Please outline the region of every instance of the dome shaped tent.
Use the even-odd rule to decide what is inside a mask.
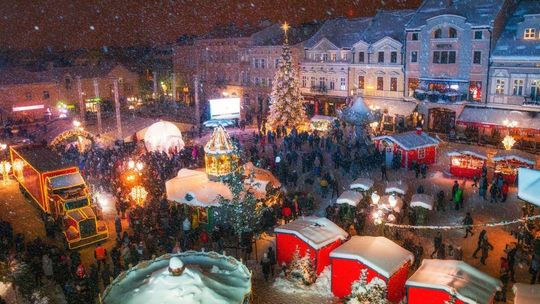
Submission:
[[[144,136],[145,145],[148,151],[168,152],[172,149],[182,150],[184,146],[184,142],[180,131],[177,126],[172,123],[164,121],[159,121],[159,122],[152,124],[147,130]]]

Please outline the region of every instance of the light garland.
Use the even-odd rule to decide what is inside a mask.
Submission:
[[[503,221],[494,223],[490,223],[469,225],[440,226],[427,226],[425,225],[421,226],[407,225],[388,223],[384,223],[385,226],[402,229],[414,229],[437,230],[445,230],[460,229],[464,229],[468,227],[491,227],[504,226],[514,224],[531,220],[540,219],[540,215],[531,216],[509,221]]]

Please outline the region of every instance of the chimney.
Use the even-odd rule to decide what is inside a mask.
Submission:
[[[416,130],[416,134],[418,135],[422,135],[422,131],[423,132],[421,127],[417,127]]]

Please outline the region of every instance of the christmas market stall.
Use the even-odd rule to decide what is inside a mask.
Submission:
[[[394,181],[388,182],[384,192],[387,194],[396,194],[397,196],[404,197],[406,194],[408,190],[408,185],[400,180],[401,181]]]
[[[436,162],[436,154],[439,141],[420,130],[413,131],[390,135],[380,136],[373,139],[376,147],[385,157],[387,167],[402,168],[411,168],[413,163],[420,164],[432,164]]]
[[[314,130],[322,132],[327,132],[331,130],[337,118],[328,116],[320,115],[314,115],[310,120],[310,126],[312,130]]]
[[[466,150],[460,150],[448,152],[447,156],[451,157],[450,169],[450,173],[454,176],[459,177],[472,178],[476,175],[479,179],[482,174],[482,168],[485,164],[487,160],[487,154],[484,152],[473,150],[468,149]]]
[[[339,215],[340,223],[342,227],[349,227],[349,225],[353,223],[356,214],[357,208],[363,199],[362,193],[355,191],[347,190],[340,195],[336,201],[339,207]]]
[[[512,288],[514,295],[514,304],[535,304],[540,303],[540,284],[533,285],[521,283],[515,283]]]
[[[523,200],[527,202],[536,206],[540,207],[540,171],[527,168],[518,168],[518,197]]]
[[[186,251],[178,254],[167,254],[150,261],[143,261],[125,272],[121,273],[105,290],[100,299],[100,303],[107,304],[142,304],[159,303],[163,304],[184,303],[219,303],[242,304],[251,303],[252,286],[251,281],[251,272],[244,264],[230,256],[226,256],[213,252]]]
[[[429,211],[433,210],[434,206],[434,199],[432,196],[425,194],[414,194],[411,199],[410,207],[414,210],[414,221],[416,225],[422,225],[426,223]]]
[[[313,261],[316,269],[316,273],[319,274],[330,264],[330,252],[341,245],[348,235],[344,230],[328,219],[311,216],[307,217],[302,217],[274,229],[276,236],[276,253],[278,265],[289,264],[292,260],[294,253],[298,250],[299,255],[303,257],[308,253]]]
[[[525,152],[518,150],[513,149],[509,150],[499,150],[493,158],[494,166],[494,170],[495,174],[500,174],[504,177],[502,178],[511,185],[515,183],[517,175],[517,169],[522,167],[527,168],[533,168],[536,164],[536,160],[535,156]]]
[[[500,281],[482,272],[462,261],[450,260],[424,259],[421,266],[418,269],[406,282],[407,296],[408,304],[425,304],[423,303],[437,304],[454,303],[459,304],[494,303],[494,298],[497,291],[501,290],[502,284]]]
[[[373,180],[368,178],[358,178],[352,182],[350,186],[350,190],[361,191],[359,192],[365,193],[371,190],[374,184]]]
[[[404,288],[407,277],[408,271],[414,260],[413,254],[385,237],[359,236],[353,236],[352,238],[330,253],[332,272],[331,288],[334,295],[341,298],[348,296],[351,292],[353,283],[361,278],[362,273],[367,269],[367,274],[365,278],[368,283],[376,278],[384,282],[387,289],[387,299],[393,303],[400,302],[405,295]]]

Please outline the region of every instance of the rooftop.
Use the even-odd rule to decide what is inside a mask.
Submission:
[[[376,15],[372,19],[370,24],[363,33],[362,40],[368,43],[374,43],[385,37],[389,37],[398,41],[403,42],[404,40],[404,33],[403,29],[405,25],[413,16],[415,12],[414,10],[379,10]]]
[[[259,46],[269,46],[284,45],[284,33],[281,27],[282,25],[276,23],[253,34],[252,37],[254,45]],[[288,33],[289,45],[294,45],[305,41],[308,39],[319,30],[323,23],[318,21],[313,22],[297,25],[290,28]]]
[[[302,217],[274,229],[275,233],[280,233],[293,234],[308,244],[315,249],[319,249],[338,240],[345,240],[349,234],[334,223],[326,218],[322,218],[311,216],[307,217]]]
[[[370,17],[360,17],[358,18],[350,19],[340,18],[328,20],[321,27],[310,39],[305,42],[305,47],[310,48],[316,45],[321,39],[326,38],[336,46],[339,48],[351,48],[354,44],[362,39],[362,33],[369,25],[372,18]]]
[[[438,140],[430,136],[426,133],[422,131],[419,135],[416,131],[410,131],[408,132],[400,133],[387,136],[383,136],[375,137],[374,140],[379,140],[384,139],[389,140],[395,143],[405,150],[409,150],[427,147],[432,146],[436,146],[440,143]]]
[[[29,146],[12,147],[11,149],[15,151],[36,169],[42,172],[55,171],[69,168],[74,167],[78,168],[76,163],[66,161],[61,158],[60,155],[54,152],[50,149],[44,146],[29,145]]]

